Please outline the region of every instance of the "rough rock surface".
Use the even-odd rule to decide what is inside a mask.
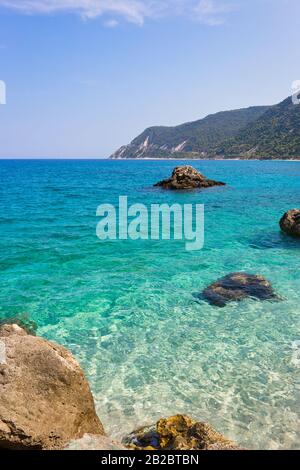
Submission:
[[[209,424],[196,421],[187,416],[181,415],[177,415],[166,419],[159,420],[156,425],[141,428],[129,435],[124,439],[124,443],[128,448],[136,450],[239,450],[240,448],[233,442],[229,440],[212,428]]]
[[[0,363],[0,448],[11,449],[61,449],[72,439],[81,438],[85,433],[98,434],[104,434],[103,427],[96,414],[92,395],[89,386],[79,365],[70,353],[64,348],[41,338],[29,335],[18,325],[0,325],[0,343],[2,347],[2,359]]]
[[[165,189],[178,190],[187,190],[201,188],[207,188],[215,186],[224,186],[226,183],[219,182],[212,180],[207,179],[206,177],[192,167],[190,166],[184,166],[180,167],[176,167],[173,171],[171,178],[161,181],[153,186],[162,187]]]
[[[300,237],[300,209],[294,209],[285,213],[281,220],[280,221],[280,226],[283,232],[287,233],[289,235],[296,237]]]
[[[64,450],[97,450],[95,451],[102,450],[129,450],[120,443],[111,439],[111,438],[105,436],[86,434],[81,438],[76,440],[71,440]]]
[[[278,299],[270,283],[262,276],[243,273],[234,273],[224,277],[206,288],[203,292],[203,297],[213,305],[224,307],[228,302],[235,301],[239,301],[249,297],[261,300],[265,300]]]
[[[36,323],[32,320],[29,317],[29,316],[23,313],[9,318],[1,319],[0,320],[0,329],[2,325],[10,325],[14,324],[17,325],[23,329],[29,334],[35,336],[38,327]]]

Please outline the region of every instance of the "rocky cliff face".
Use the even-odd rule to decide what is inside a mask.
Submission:
[[[147,129],[129,144],[122,147],[111,156],[112,159],[124,159],[129,158],[133,159],[152,158],[202,158],[214,154],[217,148],[226,140],[235,136],[239,130],[262,115],[269,107],[252,107],[250,108],[218,113],[197,121],[174,127],[152,127]]]
[[[185,148],[188,143],[188,140],[185,140],[178,144],[171,146],[166,144],[160,145],[151,139],[150,135],[146,135],[144,140],[141,142],[132,142],[131,144],[123,146],[112,155],[111,159],[123,159],[130,158],[134,159],[153,158],[157,158],[167,156],[174,156],[174,158],[179,155],[183,154],[185,152]]]

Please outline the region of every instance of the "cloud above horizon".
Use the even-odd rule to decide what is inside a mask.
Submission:
[[[226,0],[0,0],[0,7],[18,12],[24,14],[38,14],[43,15],[59,13],[75,13],[86,19],[90,19],[109,15],[111,19],[103,23],[107,26],[112,27],[117,26],[120,19],[136,24],[141,25],[148,19],[175,16],[184,16],[189,18],[211,26],[222,24],[226,21],[226,15],[234,10],[233,4]]]

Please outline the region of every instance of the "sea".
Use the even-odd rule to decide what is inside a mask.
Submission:
[[[119,439],[136,428],[174,414],[183,413],[208,422],[225,435],[248,449],[300,449],[300,242],[280,232],[279,221],[284,212],[300,206],[300,161],[224,161],[42,160],[0,160],[0,319],[22,318],[35,324],[38,335],[66,346],[79,361],[90,383],[98,414],[108,434]],[[128,196],[128,204],[203,204],[205,213],[204,246],[200,251],[186,251],[185,240],[100,240],[96,234],[98,205],[106,204],[118,205],[120,196]],[[264,275],[272,284],[281,301],[260,301],[249,299],[220,308],[209,304],[200,295],[204,288],[221,277],[236,271]],[[154,188],[153,184],[170,175],[174,166],[190,164],[210,178],[226,182],[226,186],[199,191],[175,192]]]

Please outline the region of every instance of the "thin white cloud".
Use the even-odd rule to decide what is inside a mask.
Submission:
[[[94,18],[109,14],[111,18],[104,23],[107,27],[115,27],[119,23],[119,19],[122,18],[129,22],[142,25],[146,19],[169,16],[185,16],[203,23],[210,25],[215,25],[223,23],[226,18],[226,14],[233,9],[228,3],[228,0],[0,0],[0,7],[12,10],[25,14],[53,14],[63,12],[76,13],[85,18]]]
[[[233,11],[234,7],[232,4],[221,2],[216,2],[212,0],[200,0],[198,4],[195,8],[195,12],[197,19],[203,23],[213,26],[218,25],[224,23],[229,12]]]
[[[102,24],[108,28],[114,28],[118,26],[119,24],[119,22],[118,21],[114,19],[111,19],[106,21]]]

